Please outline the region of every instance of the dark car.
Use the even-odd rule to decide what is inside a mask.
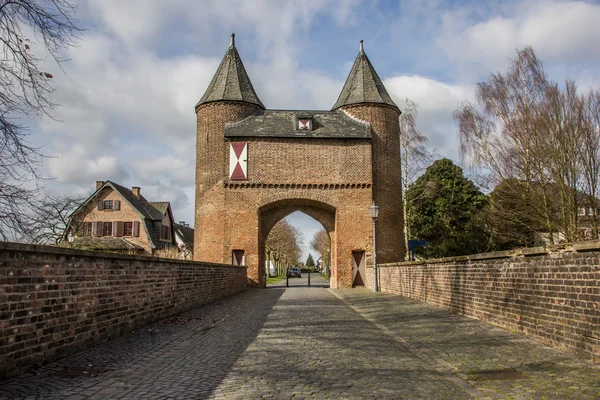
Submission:
[[[291,277],[296,277],[301,278],[301,272],[299,268],[292,268],[288,270],[287,274],[288,278]]]

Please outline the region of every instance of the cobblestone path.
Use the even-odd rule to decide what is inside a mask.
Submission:
[[[254,398],[337,399],[389,398],[394,399],[600,399],[600,367],[562,352],[538,345],[519,334],[515,334],[420,303],[394,296],[360,289],[328,290],[325,282],[312,275],[312,286],[307,288],[307,277],[290,280],[290,287],[285,289],[285,280],[266,290],[250,290],[152,325],[133,333],[0,383],[0,399],[46,398],[51,399],[250,399]]]

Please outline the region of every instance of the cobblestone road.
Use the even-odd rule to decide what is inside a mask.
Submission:
[[[328,290],[326,283],[312,275],[312,287],[307,287],[307,278],[290,279],[290,287],[285,289],[285,280],[266,290],[250,290],[155,324],[120,338],[11,379],[0,382],[0,399],[44,398],[51,399],[248,399],[252,398],[313,399],[337,398],[444,399],[600,399],[600,367],[558,351],[538,345],[521,336],[406,299],[360,289]]]

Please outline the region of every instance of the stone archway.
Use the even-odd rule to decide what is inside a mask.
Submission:
[[[332,277],[337,275],[337,252],[335,228],[336,226],[336,208],[326,203],[320,201],[304,198],[293,198],[277,200],[262,206],[258,210],[258,242],[259,266],[263,266],[266,262],[265,253],[265,243],[270,232],[274,225],[282,219],[294,212],[299,211],[311,217],[321,224],[328,233],[331,239],[331,265]],[[259,281],[263,282],[265,278],[263,268],[259,268]]]

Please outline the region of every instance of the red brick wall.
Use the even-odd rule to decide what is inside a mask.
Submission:
[[[282,187],[272,188],[259,186],[249,187],[232,186],[222,190],[223,203],[228,206],[222,210],[214,210],[212,200],[207,198],[204,206],[213,208],[213,212],[207,216],[217,225],[221,236],[212,236],[206,239],[211,242],[200,251],[200,256],[217,262],[230,263],[232,250],[244,250],[250,284],[259,286],[264,284],[265,271],[263,253],[260,248],[269,232],[259,230],[261,223],[271,222],[273,212],[278,214],[272,219],[277,220],[294,211],[299,210],[313,217],[329,230],[334,219],[332,238],[333,287],[351,287],[352,250],[366,250],[372,241],[371,236],[371,222],[368,209],[372,198],[370,186],[350,188],[322,188]],[[211,258],[206,257],[208,252],[212,252]]]
[[[359,104],[343,107],[345,111],[354,117],[370,123],[372,132],[372,165],[373,199],[379,208],[379,218],[377,224],[377,254],[378,262],[386,263],[404,260],[405,251],[404,242],[402,196],[401,169],[399,124],[398,119],[400,114],[398,109],[389,106],[369,104]]]
[[[194,260],[199,260],[211,262],[223,262],[230,263],[231,259],[225,261],[222,256],[223,250],[223,245],[221,241],[224,235],[223,214],[225,210],[223,187],[224,171],[224,166],[229,164],[229,156],[224,141],[224,130],[226,123],[242,119],[256,111],[257,106],[239,102],[215,102],[201,105],[197,110],[196,176],[194,240]]]
[[[366,184],[371,184],[372,180],[371,159],[371,140],[357,139],[277,139],[263,138],[261,139],[240,139],[248,143],[248,179],[247,183],[278,184],[339,184],[343,183]],[[223,176],[228,176],[229,168],[228,161]],[[230,149],[227,142],[227,155]]]
[[[559,251],[549,251],[543,248],[524,249],[518,253],[503,252],[445,259],[384,265],[379,268],[381,290],[436,305],[482,321],[527,334],[547,344],[568,349],[600,363],[600,242],[583,242],[569,245]],[[371,288],[372,268],[367,268],[367,286]]]
[[[16,374],[34,365],[53,360],[96,343],[105,341],[150,323],[214,300],[246,289],[246,268],[178,260],[159,259],[151,257],[120,255],[0,242],[0,377]]]
[[[196,212],[194,259],[230,264],[233,250],[244,250],[250,285],[262,286],[266,283],[263,246],[269,229],[260,229],[277,217],[282,218],[296,210],[304,211],[326,226],[332,237],[332,287],[347,287],[352,285],[352,250],[367,250],[371,242],[371,224],[368,210],[372,200],[372,151],[371,140],[359,139],[296,139],[251,138],[238,140],[248,142],[248,181],[229,181],[229,143],[224,140],[225,122],[238,120],[249,114],[254,108],[242,103],[224,102],[201,106],[198,110]],[[401,213],[401,202],[396,205]],[[396,110],[395,122],[398,126]]]

